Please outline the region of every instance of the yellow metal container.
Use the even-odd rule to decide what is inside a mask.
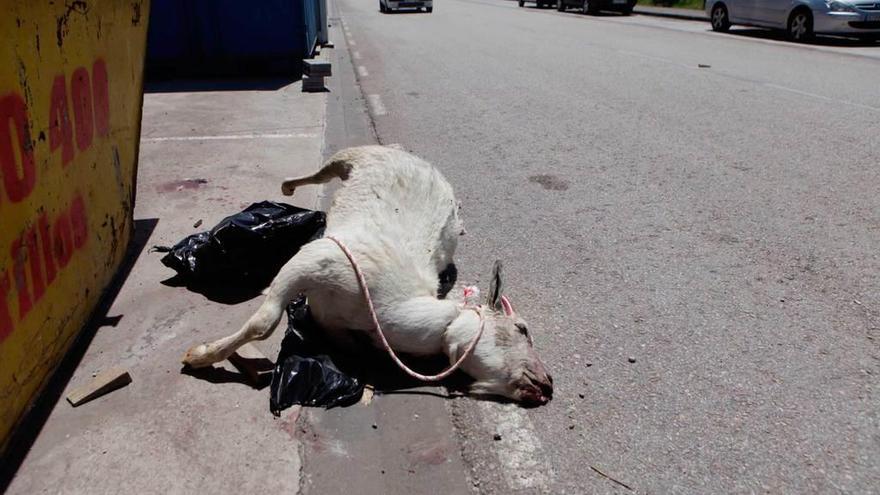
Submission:
[[[142,99],[142,79],[149,1],[92,0],[57,2],[25,0],[0,0],[0,163],[0,452],[6,446],[9,434],[47,380],[86,321],[122,261],[131,234]]]

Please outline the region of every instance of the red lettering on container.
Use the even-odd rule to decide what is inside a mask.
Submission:
[[[78,150],[83,151],[91,145],[94,133],[93,103],[92,99],[91,86],[88,72],[85,68],[79,67],[73,73],[71,83],[71,89],[73,104],[76,142]]]
[[[100,136],[108,136],[110,128],[109,114],[110,110],[109,103],[109,89],[107,68],[104,60],[99,58],[94,63],[92,69],[92,89],[94,104],[94,111],[96,132]]]
[[[62,165],[65,166],[71,162],[74,156],[73,141],[73,130],[69,115],[67,93],[64,75],[57,75],[54,80],[51,94],[49,118],[49,138],[50,150],[54,153],[60,146],[62,151]]]
[[[25,274],[25,261],[27,256],[25,248],[22,244],[22,239],[18,238],[12,243],[10,255],[13,261],[13,274],[18,295],[19,307],[19,317],[22,318],[31,310],[32,305],[32,301]]]
[[[0,344],[13,332],[13,323],[9,312],[8,299],[10,284],[8,273],[4,270],[0,279]]]
[[[30,273],[32,292],[33,303],[37,303],[41,299],[45,292],[45,286],[42,261],[39,251],[39,247],[36,227],[32,227],[25,233],[24,238],[27,248],[28,257],[30,266]]]
[[[33,147],[29,132],[26,104],[20,95],[14,93],[10,93],[0,98],[0,171],[3,177],[3,183],[9,200],[14,203],[22,201],[33,189],[36,182],[36,172],[34,164]],[[12,137],[13,129],[18,137],[18,149],[21,162],[20,168],[17,162],[15,148]]]
[[[73,250],[73,244],[71,228],[67,212],[62,212],[56,220],[53,230],[53,238],[54,254],[60,268],[66,267],[71,258]]]
[[[72,229],[74,249],[79,249],[83,247],[87,240],[88,229],[85,206],[82,197],[78,195],[73,200],[70,209],[70,221]]]
[[[9,272],[3,272],[3,276],[0,279],[0,342],[2,342],[11,334],[13,329],[12,324],[12,318],[9,314],[9,303],[8,299],[9,295]]]
[[[14,240],[11,246],[12,274],[18,296],[19,319],[24,319],[44,296],[48,288],[57,276],[57,267],[63,268],[68,265],[74,253],[85,245],[88,233],[87,214],[82,196],[76,194],[67,209],[60,213],[51,229],[45,213],[41,214],[35,225],[26,230],[20,237]],[[0,325],[4,325],[4,310],[8,315],[8,306],[9,282],[7,274],[3,270],[1,282],[6,285],[0,288],[0,294],[4,298],[0,302]]]

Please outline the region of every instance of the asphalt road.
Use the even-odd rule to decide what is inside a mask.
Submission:
[[[493,259],[505,260],[508,296],[530,323],[541,355],[555,377],[556,395],[549,406],[530,410],[473,400],[437,401],[450,409],[470,486],[484,493],[872,493],[880,486],[880,250],[880,47],[826,40],[811,47],[794,46],[752,29],[719,36],[700,23],[640,17],[599,16],[524,8],[505,0],[437,0],[434,14],[379,14],[376,1],[336,0],[347,35],[336,48],[348,49],[381,142],[398,143],[438,165],[457,190],[468,230],[458,253],[459,279],[486,284]]]

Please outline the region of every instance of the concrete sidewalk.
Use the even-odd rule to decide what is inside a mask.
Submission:
[[[295,437],[296,407],[275,420],[268,410],[268,390],[254,390],[231,365],[199,378],[181,373],[180,357],[191,344],[218,338],[237,330],[260,303],[260,297],[232,305],[207,300],[200,294],[161,284],[174,273],[160,264],[160,254],[142,250],[112,304],[106,326],[99,327],[64,392],[91,379],[93,373],[116,365],[128,368],[134,381],[129,386],[74,409],[62,398],[56,405],[10,484],[9,494],[58,493],[296,493],[300,485],[300,446]],[[170,245],[189,234],[209,228],[226,215],[237,212],[250,203],[266,199],[291,201],[280,194],[281,177],[313,172],[322,160],[326,94],[301,92],[300,81],[245,81],[220,85],[161,85],[145,95],[135,215],[138,241],[144,246]],[[314,188],[305,188],[293,198],[293,204],[314,209],[317,202]],[[270,339],[256,345],[273,360],[283,333],[279,331]]]
[[[689,20],[704,21],[708,22],[709,19],[703,10],[698,10],[682,8],[660,7],[653,6],[635,5],[633,12],[637,14],[656,16]]]

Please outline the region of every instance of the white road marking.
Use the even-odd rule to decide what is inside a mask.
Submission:
[[[177,136],[155,137],[142,137],[140,142],[189,141],[218,140],[259,139],[281,139],[304,138],[316,138],[318,135],[314,133],[250,133],[246,134],[222,135],[196,136]]]
[[[356,50],[352,52],[352,55],[355,60],[359,60],[361,59],[361,55],[359,51]]]
[[[546,492],[553,475],[551,467],[545,460],[541,444],[534,430],[531,420],[525,412],[515,404],[500,404],[488,402],[478,402],[481,410],[484,426],[491,432],[500,435],[500,440],[493,442],[498,459],[504,471],[504,476],[511,489],[518,490],[527,489],[531,492]]]
[[[353,39],[349,38],[349,45],[351,46],[355,46],[357,45],[355,41]]]
[[[359,65],[357,68],[358,75],[361,77],[365,77],[369,76],[369,74],[365,66]]]
[[[366,97],[369,104],[374,114],[378,116],[387,115],[387,110],[382,102],[381,97],[377,94],[370,94],[366,96]]]

